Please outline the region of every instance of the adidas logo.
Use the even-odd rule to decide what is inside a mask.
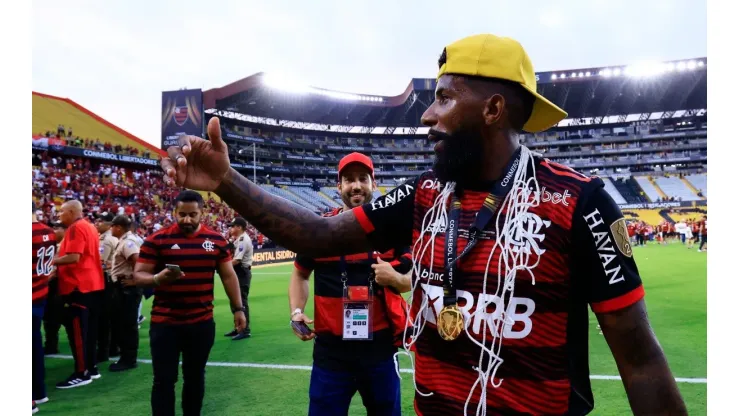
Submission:
[[[172,246],[171,249],[175,250],[179,250],[180,248],[178,244],[176,244]]]

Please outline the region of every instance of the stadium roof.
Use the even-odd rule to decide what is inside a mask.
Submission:
[[[420,122],[421,115],[434,100],[435,79],[412,79],[405,90],[395,96],[378,96],[341,92],[287,83],[264,73],[258,73],[219,88],[204,91],[203,102],[206,112],[229,112],[258,118],[340,126],[388,126],[414,129],[422,126]],[[663,112],[672,114],[680,110],[707,109],[707,61],[705,57],[688,60],[597,68],[585,68],[562,71],[537,72],[539,92],[568,112],[570,119],[591,118],[601,119],[609,116]]]
[[[149,151],[153,154],[163,154],[162,150],[115,125],[72,100],[68,98],[64,98],[32,91],[32,134],[44,135],[47,130],[56,133],[58,125],[62,125],[73,130],[73,135],[85,139],[99,139],[103,142],[109,142],[114,145],[119,144],[123,146],[129,145],[144,151]]]

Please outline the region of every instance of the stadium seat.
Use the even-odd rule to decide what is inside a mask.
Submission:
[[[635,179],[649,200],[649,202],[654,202],[658,201],[661,197],[659,192],[650,180],[648,176],[639,176],[634,178]]]
[[[673,176],[667,177],[661,176],[663,177],[656,177],[655,180],[656,184],[668,197],[672,197],[684,201],[693,201],[700,200],[702,199],[686,186],[686,185],[679,177]]]
[[[701,191],[704,197],[707,197],[707,174],[694,174],[692,175],[687,175],[685,178],[696,190]]]
[[[604,189],[606,190],[608,194],[612,197],[617,204],[626,204],[627,202],[625,198],[621,195],[610,178],[602,178],[605,185]]]

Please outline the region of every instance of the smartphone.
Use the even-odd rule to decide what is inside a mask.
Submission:
[[[300,335],[306,336],[310,335],[313,331],[307,326],[305,322],[301,321],[291,321],[291,325],[294,331]]]
[[[177,273],[178,276],[182,275],[182,272],[179,265],[170,264],[166,264],[165,267],[169,270],[173,272]]]

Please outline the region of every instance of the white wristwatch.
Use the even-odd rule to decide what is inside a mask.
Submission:
[[[298,314],[301,314],[302,312],[303,311],[299,308],[297,308],[292,312],[291,317],[291,319]]]

